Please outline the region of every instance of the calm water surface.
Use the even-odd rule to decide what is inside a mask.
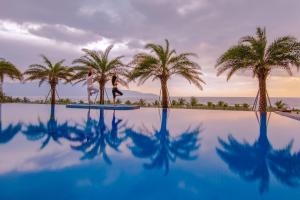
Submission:
[[[261,115],[249,112],[190,110],[181,109],[164,111],[164,110],[145,108],[133,111],[112,111],[68,109],[63,106],[52,107],[45,105],[3,104],[1,109],[0,138],[0,200],[39,199],[49,200],[70,199],[74,200],[97,199],[207,199],[211,200],[222,199],[300,199],[300,122],[274,114]]]

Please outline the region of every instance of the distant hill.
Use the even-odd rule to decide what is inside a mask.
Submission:
[[[38,83],[31,82],[31,83],[22,84],[20,83],[5,83],[4,86],[4,91],[6,95],[16,97],[22,97],[35,98],[33,99],[39,98],[43,98],[48,94],[49,90],[49,86],[45,85],[47,84],[40,86],[39,88]],[[78,84],[73,86],[70,84],[65,85],[63,84],[59,84],[57,89],[59,96],[65,98],[78,99],[85,98],[86,96],[86,87],[81,84]],[[145,93],[129,90],[121,90],[124,94],[124,98],[133,99],[157,99],[159,96],[151,93]],[[110,98],[111,96],[111,88],[107,88],[107,93]]]

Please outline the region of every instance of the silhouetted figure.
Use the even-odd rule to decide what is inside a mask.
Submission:
[[[112,78],[112,91],[113,99],[113,103],[114,105],[116,101],[115,101],[117,96],[122,96],[123,94],[118,88],[118,77],[115,75],[113,75]]]

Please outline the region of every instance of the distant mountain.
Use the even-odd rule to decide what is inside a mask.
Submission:
[[[6,95],[11,96],[18,97],[39,98],[43,98],[48,94],[49,90],[49,86],[43,84],[40,88],[37,83],[32,82],[30,83],[23,84],[19,83],[5,83],[4,86],[4,91]],[[57,88],[58,95],[61,97],[65,98],[78,99],[85,98],[86,96],[86,87],[81,84],[74,85],[74,86],[70,84],[65,85],[63,84],[59,84]],[[129,99],[157,99],[159,96],[151,93],[145,93],[129,90],[121,90],[124,94],[124,98]],[[107,93],[110,98],[111,96],[111,88],[106,88]]]

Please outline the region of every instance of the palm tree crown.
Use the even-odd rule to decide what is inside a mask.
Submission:
[[[0,59],[0,96],[4,96],[3,89],[4,76],[8,76],[9,78],[14,79],[22,80],[22,73],[18,70],[16,66],[10,62],[3,59]]]
[[[92,68],[96,74],[95,82],[98,82],[100,91],[100,103],[103,104],[104,102],[104,95],[105,85],[111,78],[115,74],[117,74],[119,83],[127,87],[127,82],[122,78],[129,74],[125,64],[123,64],[121,60],[122,60],[123,56],[114,57],[110,59],[109,55],[114,45],[109,45],[104,51],[100,51],[84,49],[82,51],[86,54],[81,57],[73,61],[73,64],[77,64],[80,65],[72,68],[77,72],[71,80],[77,80],[77,83],[85,80],[87,75]]]
[[[28,70],[23,74],[27,76],[28,77],[24,80],[31,80],[29,81],[35,80],[39,80],[39,86],[43,84],[46,80],[50,84],[51,90],[51,104],[55,104],[55,100],[56,88],[57,85],[59,80],[62,80],[69,81],[71,76],[72,76],[72,69],[67,67],[62,64],[66,60],[62,60],[56,63],[52,63],[46,56],[42,55],[41,56],[44,62],[44,65],[40,64],[34,64],[30,65]]]
[[[183,77],[195,85],[202,90],[202,83],[204,83],[200,76],[201,74],[200,67],[197,63],[190,60],[190,57],[194,57],[197,55],[193,53],[186,53],[176,54],[175,50],[170,48],[168,40],[165,40],[165,47],[158,44],[149,43],[145,47],[146,49],[151,50],[151,53],[140,53],[136,55],[131,63],[134,67],[133,71],[130,73],[129,80],[133,80],[138,79],[138,83],[142,84],[150,78],[153,80],[160,80],[161,84],[162,98],[162,105],[164,108],[168,107],[168,98],[169,96],[167,86],[167,81],[175,74]]]
[[[241,38],[240,43],[228,49],[217,61],[216,67],[218,71],[216,75],[220,75],[227,71],[228,71],[227,78],[228,81],[237,71],[252,70],[253,77],[257,77],[259,81],[259,92],[260,96],[259,111],[265,112],[267,107],[266,96],[266,80],[272,70],[276,68],[281,68],[288,72],[288,74],[292,75],[292,67],[295,66],[298,68],[300,67],[300,43],[294,37],[286,36],[278,38],[269,45],[268,45],[267,41],[266,32],[265,28],[257,28],[256,36],[248,36]]]

